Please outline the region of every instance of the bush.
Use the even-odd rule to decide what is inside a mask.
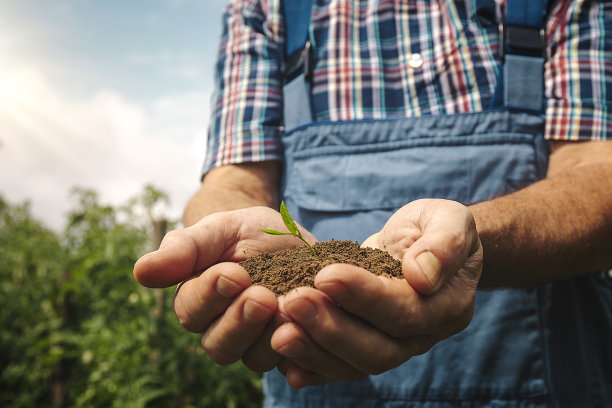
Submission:
[[[10,205],[0,198],[0,294],[3,306],[0,310],[2,329],[0,333],[0,406],[7,407],[253,407],[261,405],[261,378],[239,364],[226,367],[218,367],[201,352],[198,336],[185,332],[177,322],[172,309],[173,290],[150,290],[137,285],[132,276],[132,266],[140,255],[150,249],[151,224],[150,220],[151,208],[157,201],[166,199],[165,195],[148,186],[139,197],[120,207],[102,206],[95,192],[81,189],[74,191],[75,207],[69,215],[66,230],[61,234],[54,233],[32,218],[28,204]]]

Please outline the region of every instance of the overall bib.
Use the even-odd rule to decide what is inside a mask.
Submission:
[[[533,88],[541,90],[541,75],[519,76],[522,87],[507,86],[521,69],[528,69],[532,61],[522,61],[519,54],[519,62],[506,57],[505,84],[502,107],[471,114],[330,123],[309,122],[309,100],[299,95],[305,88],[301,76],[285,87],[288,122],[296,125],[283,136],[285,160],[282,196],[291,214],[320,240],[337,239],[363,240],[380,229],[391,215],[404,204],[420,198],[445,198],[468,204],[490,199],[520,189],[545,177],[548,161],[548,145],[543,136],[544,118],[533,104]],[[473,407],[612,406],[612,280],[603,272],[561,282],[518,289],[477,290],[474,319],[464,331],[435,345],[431,350],[387,372],[356,383],[337,383],[294,391],[277,370],[264,376],[265,407]]]

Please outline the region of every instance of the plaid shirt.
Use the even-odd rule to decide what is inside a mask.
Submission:
[[[313,77],[313,98],[316,120],[329,121],[432,115],[474,112],[488,108],[495,84],[498,66],[498,34],[496,24],[483,22],[476,16],[476,0],[443,1],[439,0],[319,0],[313,9],[311,26],[316,62]],[[285,25],[278,0],[233,0],[226,10],[217,66],[216,85],[204,172],[215,166],[246,162],[282,159],[281,137],[283,130],[282,105],[282,67]],[[594,0],[555,0],[549,10],[546,26],[547,44],[545,70],[546,138],[554,140],[604,140],[612,133],[612,118],[606,103],[612,99],[612,3]]]

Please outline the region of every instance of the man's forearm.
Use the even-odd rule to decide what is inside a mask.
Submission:
[[[594,148],[605,149],[594,157],[589,157],[579,160],[568,154],[559,161],[552,157],[547,178],[529,187],[504,197],[471,206],[484,250],[484,266],[480,286],[517,286],[557,280],[612,267],[612,163],[606,159],[605,150],[610,150],[611,142],[591,142],[600,144]]]
[[[195,193],[186,206],[183,216],[183,226],[190,226],[209,214],[222,211],[226,211],[255,206],[267,206],[278,209],[278,188],[280,163],[272,161],[262,162],[223,166],[212,170],[206,175],[199,190]]]

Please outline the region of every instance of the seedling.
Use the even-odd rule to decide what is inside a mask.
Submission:
[[[290,232],[283,232],[272,229],[262,229],[262,231],[268,234],[275,235],[291,235],[298,238],[304,242],[308,247],[315,258],[318,258],[316,253],[313,247],[304,239],[299,230],[295,222],[291,216],[285,205],[284,201],[282,201],[280,207],[280,212],[283,222]]]

